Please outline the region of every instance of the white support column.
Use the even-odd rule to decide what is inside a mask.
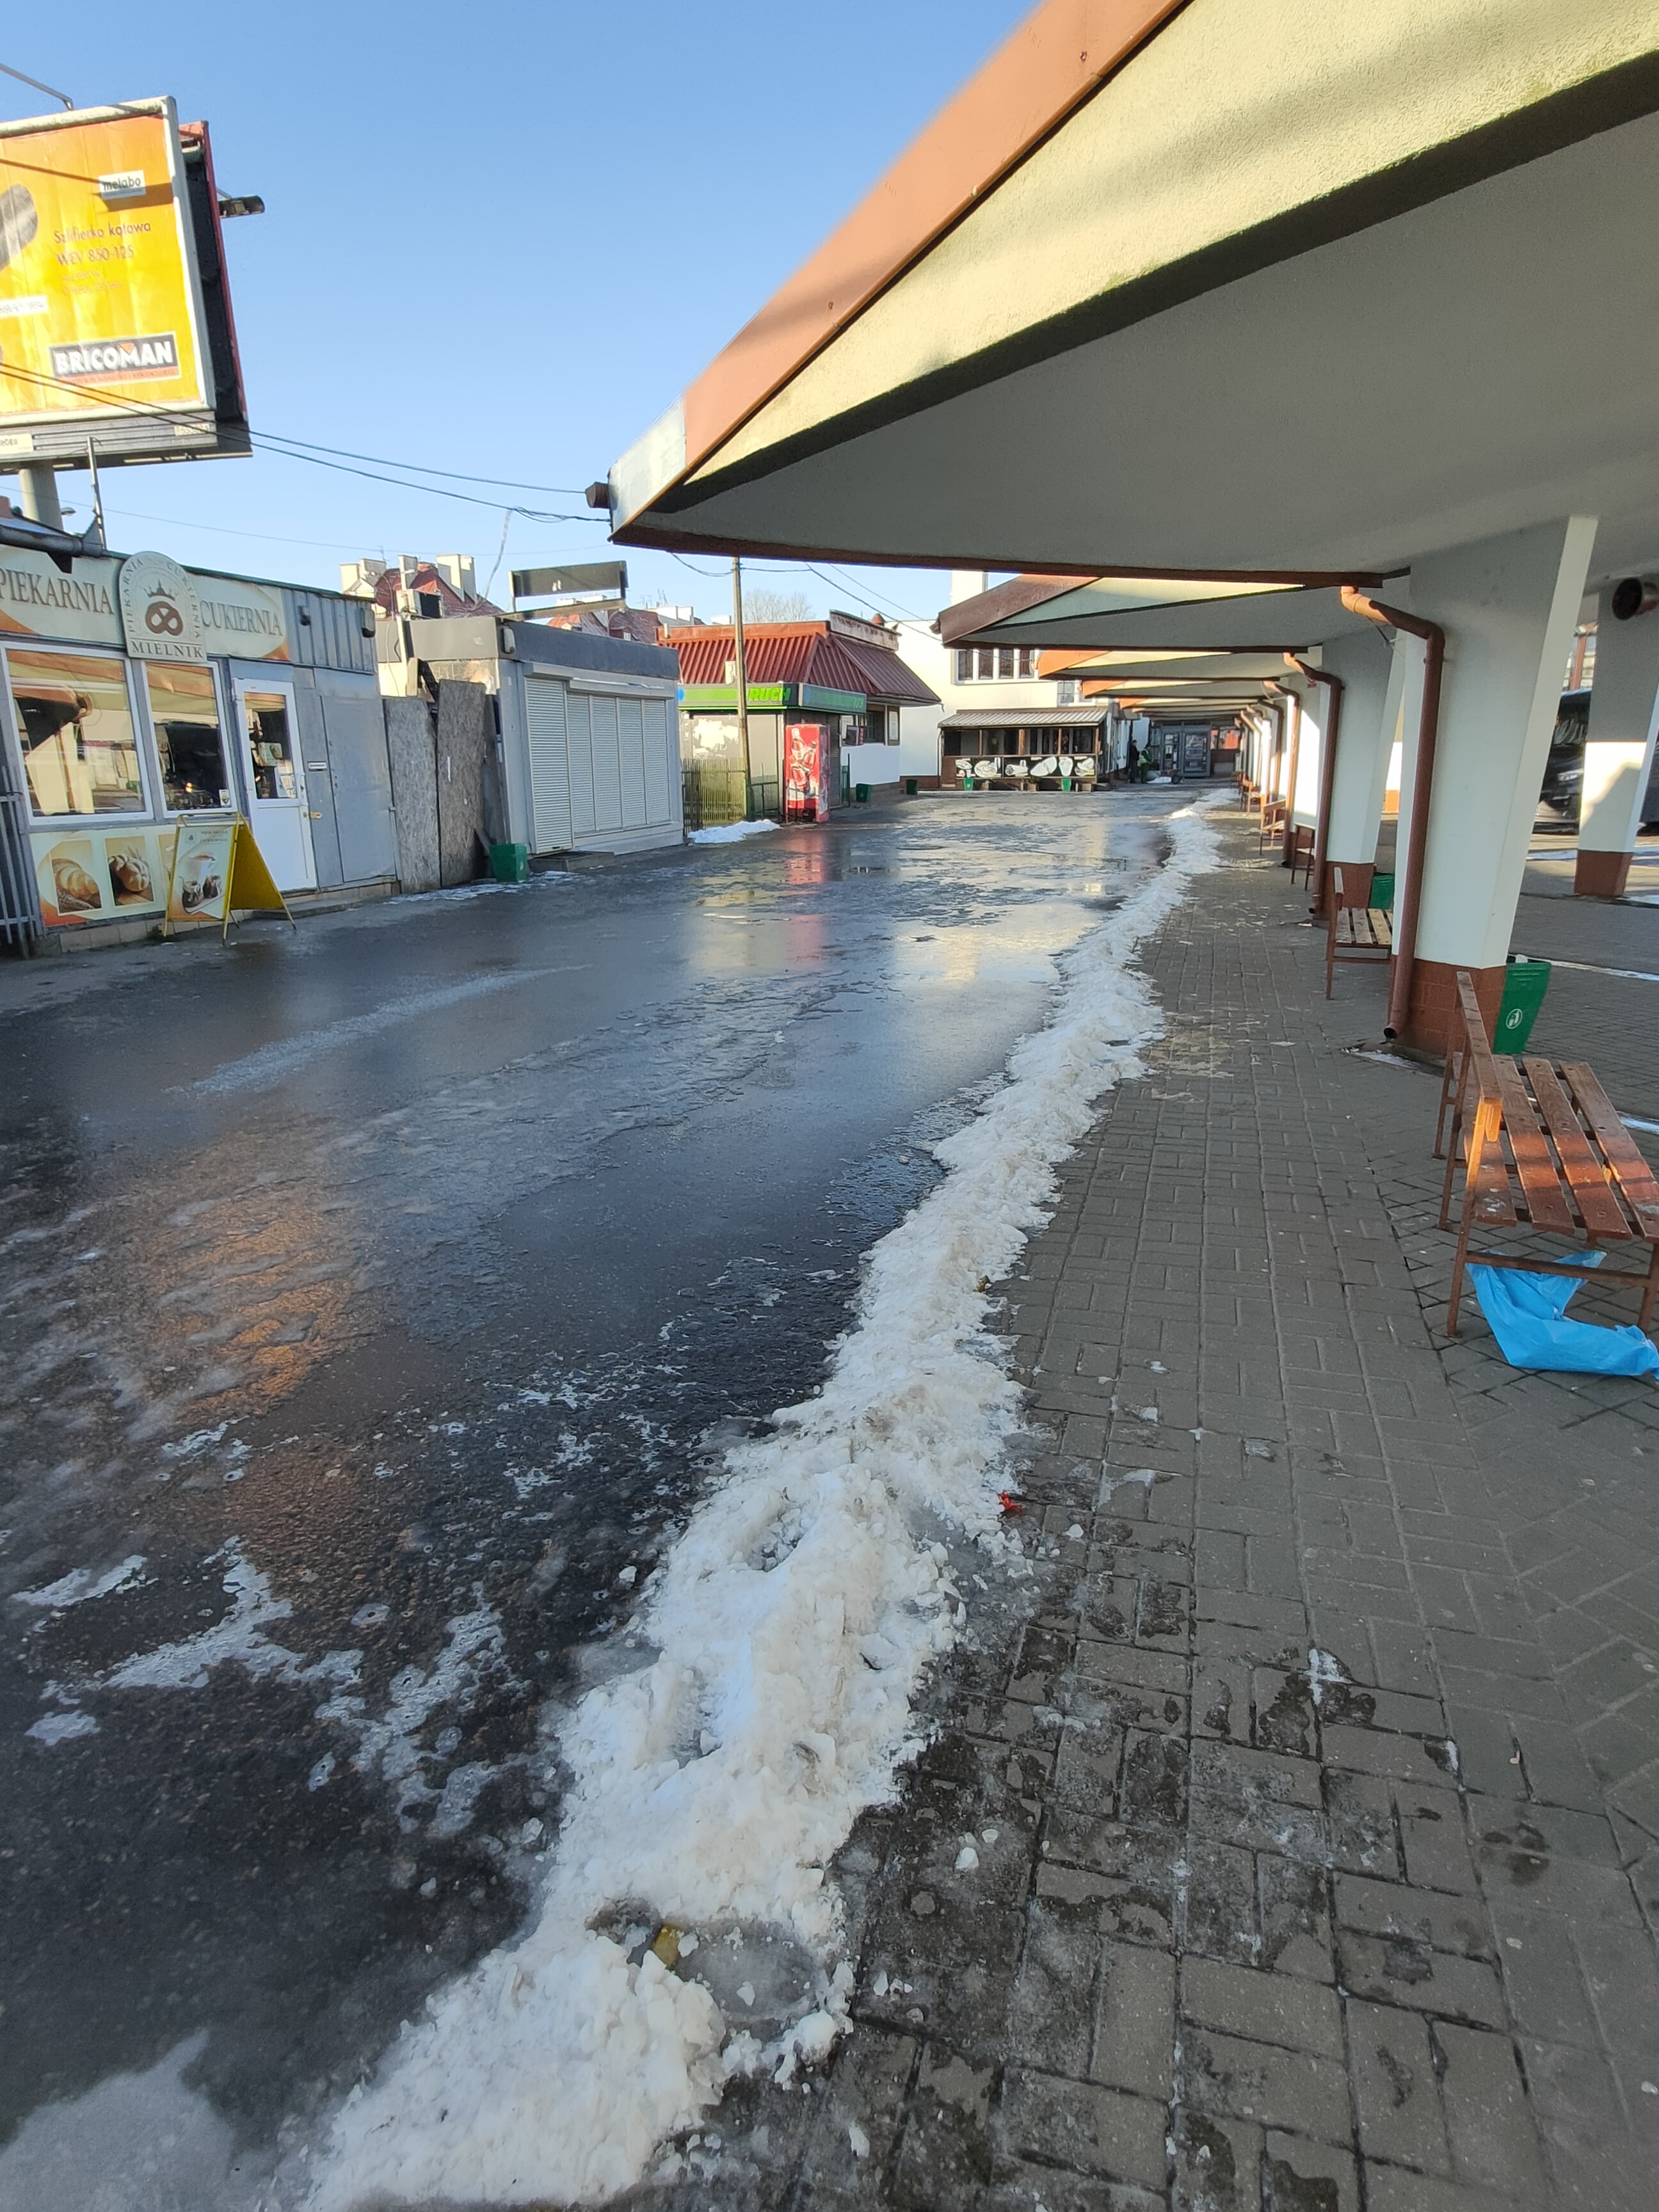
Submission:
[[[1613,614],[1611,586],[1599,594],[1595,660],[1583,778],[1574,890],[1581,895],[1614,897],[1623,896],[1659,732],[1659,608],[1621,622]]]
[[[1299,719],[1299,733],[1297,747],[1295,792],[1288,794],[1288,819],[1293,828],[1313,828],[1316,823],[1325,730],[1328,720],[1328,688],[1288,670],[1286,681],[1297,696]],[[1304,656],[1316,664],[1317,652]]]
[[[1490,1018],[1495,1014],[1547,750],[1595,532],[1595,519],[1575,516],[1430,556],[1413,563],[1410,611],[1442,627],[1446,641],[1435,769],[1417,918],[1414,978],[1405,1034],[1421,1047],[1442,1050],[1455,998],[1455,973],[1471,970]],[[1406,866],[1409,832],[1405,805],[1414,769],[1409,761],[1402,786],[1400,866]]]
[[[1344,867],[1345,894],[1352,900],[1365,898],[1374,871],[1389,759],[1399,727],[1405,671],[1402,654],[1391,651],[1387,633],[1370,625],[1324,645],[1321,665],[1342,680],[1344,690],[1339,728],[1327,848],[1327,861]]]

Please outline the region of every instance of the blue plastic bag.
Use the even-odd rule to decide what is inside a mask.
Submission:
[[[1659,1349],[1635,1324],[1611,1328],[1565,1318],[1565,1307],[1586,1278],[1533,1273],[1471,1264],[1467,1271],[1481,1308],[1506,1360],[1512,1367],[1624,1376],[1659,1375]],[[1604,1255],[1597,1252],[1586,1254],[1586,1267],[1599,1267]]]

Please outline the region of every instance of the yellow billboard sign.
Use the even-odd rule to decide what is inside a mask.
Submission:
[[[113,427],[110,418],[212,410],[213,395],[182,149],[171,100],[0,125],[0,455],[31,449],[33,441],[3,434],[31,423],[65,428],[76,420]]]

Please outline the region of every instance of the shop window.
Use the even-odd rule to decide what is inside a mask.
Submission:
[[[151,663],[145,670],[152,721],[161,768],[165,805],[170,811],[227,809],[233,804],[233,790],[227,764],[213,675],[208,667],[187,664]]]
[[[979,681],[1030,680],[1038,676],[1038,649],[1034,647],[982,647],[957,649],[955,654],[955,680],[959,684]]]
[[[146,803],[123,661],[113,658],[39,653],[13,648],[6,654],[11,696],[34,817],[143,812]]]
[[[289,699],[285,693],[248,691],[243,695],[250,750],[253,769],[254,797],[263,799],[293,799],[298,796]]]

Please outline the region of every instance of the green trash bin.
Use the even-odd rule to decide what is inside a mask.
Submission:
[[[913,797],[918,795],[918,778],[915,776],[907,776],[904,781],[905,795]]]
[[[1512,1055],[1525,1050],[1549,982],[1551,969],[1549,962],[1510,957],[1506,967],[1504,990],[1492,1042],[1494,1051]]]
[[[528,879],[528,849],[526,844],[517,842],[493,843],[489,848],[491,874],[495,880],[503,884],[523,884]]]
[[[871,798],[872,787],[867,782],[858,782],[854,788],[854,795],[856,804],[868,804]]]
[[[1395,874],[1391,872],[1378,872],[1374,874],[1367,903],[1373,908],[1391,909],[1395,902]]]

